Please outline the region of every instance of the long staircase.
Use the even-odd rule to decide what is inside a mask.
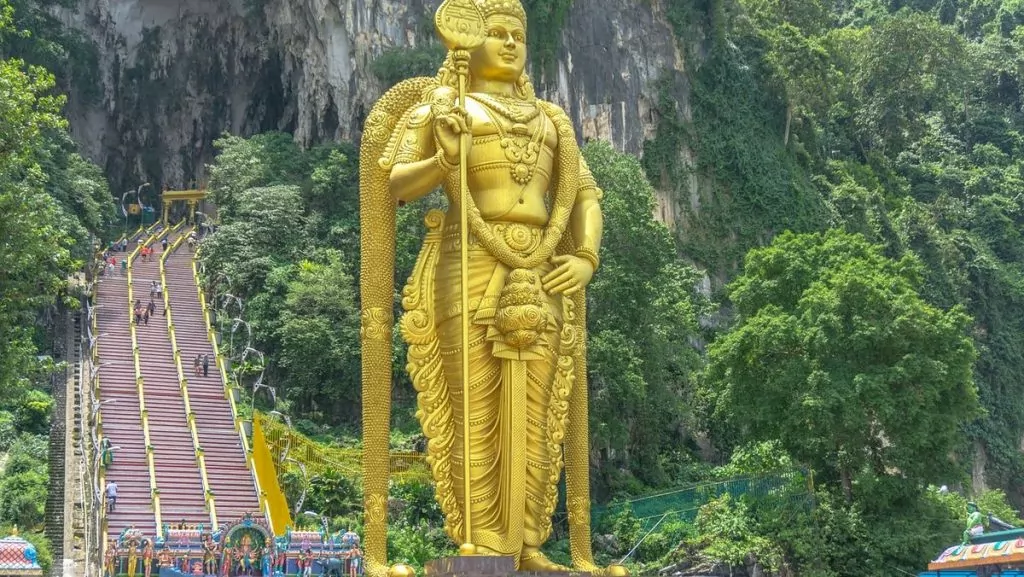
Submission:
[[[98,360],[99,399],[101,403],[102,433],[109,441],[112,447],[113,460],[106,466],[104,480],[115,482],[118,488],[116,510],[107,514],[107,534],[114,538],[131,525],[151,535],[156,532],[153,497],[141,416],[141,396],[137,385],[131,332],[127,277],[120,267],[121,260],[130,253],[119,252],[114,255],[118,264],[106,273],[98,283],[97,296]]]
[[[199,431],[199,440],[205,456],[208,482],[215,499],[217,515],[222,522],[236,521],[245,514],[259,510],[259,503],[230,405],[226,399],[221,375],[216,363],[216,355],[208,335],[205,315],[199,300],[191,256],[187,248],[180,248],[166,259],[166,290],[171,301],[177,344],[188,381],[189,397]],[[207,375],[193,373],[194,360],[198,354],[209,359]]]
[[[145,384],[145,400],[150,422],[150,434],[156,455],[156,472],[164,521],[173,524],[184,522],[189,525],[210,524],[210,517],[206,507],[202,480],[197,467],[186,409],[178,380],[175,360],[168,339],[168,332],[162,299],[158,299],[149,291],[153,281],[161,284],[159,257],[163,251],[157,242],[154,253],[148,260],[139,259],[133,263],[133,282],[134,296],[145,308],[152,298],[156,311],[147,324],[138,323],[136,330],[142,376]],[[173,242],[178,235],[172,233],[166,240]]]
[[[105,480],[118,483],[117,507],[106,515],[106,533],[111,540],[131,525],[149,535],[159,534],[161,524],[209,527],[236,520],[246,513],[260,514],[260,504],[230,403],[225,397],[222,380],[196,288],[191,254],[178,239],[188,231],[166,230],[169,254],[163,255],[160,233],[147,238],[155,252],[145,261],[133,251],[129,274],[122,274],[119,265],[104,275],[97,290],[98,368],[101,431],[112,447],[113,460],[104,469]],[[131,326],[133,299],[149,305],[153,280],[162,286],[167,300],[153,297],[155,312],[146,322]],[[197,354],[211,355],[208,376],[194,376],[192,361]],[[119,262],[130,253],[114,253]]]

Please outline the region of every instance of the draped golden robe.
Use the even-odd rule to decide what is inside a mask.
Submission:
[[[545,225],[484,218],[470,205],[469,280],[470,406],[472,543],[502,554],[518,556],[524,546],[539,547],[549,536],[565,453],[572,558],[577,569],[597,572],[590,550],[585,359],[585,298],[583,289],[568,297],[546,294],[539,280],[552,269],[551,256],[573,253],[577,248],[565,224],[579,195],[601,196],[579,151],[569,119],[555,106],[537,100],[552,131],[541,153],[551,155],[550,174],[539,168],[532,178],[547,179],[549,219]],[[438,78],[409,80],[386,93],[369,117],[361,151],[364,426],[364,482],[367,513],[367,568],[373,574],[384,560],[387,416],[390,410],[390,278],[394,257],[394,210],[385,178],[393,165],[425,159],[432,111],[444,97],[444,68]],[[457,544],[467,541],[463,526],[463,406],[458,171],[444,185],[451,210],[429,212],[426,218],[428,232],[413,272],[403,291],[401,333],[409,345],[408,370],[418,394],[418,416],[428,441],[428,458],[448,533]],[[469,161],[470,185],[487,170],[508,170],[508,166],[482,166],[489,137],[475,138]]]

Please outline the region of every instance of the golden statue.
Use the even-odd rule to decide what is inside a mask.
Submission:
[[[537,99],[525,71],[526,14],[519,0],[445,0],[435,17],[439,32],[450,49],[437,77],[405,80],[381,97],[366,121],[360,156],[362,252],[361,267],[365,524],[366,567],[372,576],[386,574],[386,522],[394,289],[395,207],[443,187],[450,209],[427,213],[428,231],[412,275],[403,291],[401,333],[409,345],[408,370],[418,394],[418,416],[428,441],[428,456],[447,530],[464,555],[511,555],[520,570],[563,571],[539,551],[550,534],[564,452],[572,563],[577,570],[624,576],[624,567],[597,568],[591,554],[584,290],[598,266],[602,232],[601,193],[580,153],[570,119],[556,105]]]

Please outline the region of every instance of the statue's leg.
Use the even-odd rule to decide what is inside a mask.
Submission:
[[[567,391],[555,396],[556,391],[570,386],[563,376],[564,371],[571,373],[571,359],[559,357],[562,318],[560,298],[553,298],[548,308],[556,322],[541,337],[541,345],[537,350],[543,358],[528,362],[529,382],[527,408],[528,417],[526,486],[527,490],[524,548],[520,560],[520,570],[559,571],[568,570],[551,562],[539,549],[550,536],[552,516],[557,495],[557,485],[561,470],[561,441],[564,430]]]
[[[522,505],[512,508],[508,502],[510,481],[509,454],[511,447],[506,431],[507,420],[504,381],[507,369],[502,360],[494,357],[492,344],[487,340],[487,325],[471,323],[469,332],[470,354],[470,421],[472,542],[486,551],[508,555],[518,554],[522,544]],[[460,280],[459,261],[450,254],[442,254],[437,273],[437,328],[443,371],[449,387],[454,426],[454,438],[451,451],[451,473],[454,493],[460,508],[464,509],[463,494],[463,390],[461,355],[461,315],[451,305],[459,302]],[[473,250],[470,255],[469,292],[472,316],[489,286],[496,267],[495,261],[487,253]]]
[[[492,541],[506,533],[508,513],[501,500],[503,474],[505,469],[502,432],[502,363],[490,356],[490,345],[484,341],[485,327],[472,326],[470,330],[470,428],[472,523],[473,534],[471,542],[494,549]],[[460,343],[449,347],[446,338],[452,336],[458,342],[458,327],[450,327],[456,330],[443,330],[440,338],[444,372],[449,382],[455,434],[451,452],[453,489],[461,508],[464,508],[463,390]]]
[[[526,440],[527,462],[525,479],[527,492],[526,501],[526,528],[524,536],[524,545],[538,547],[546,541],[550,533],[550,513],[546,511],[548,492],[553,484],[550,478],[552,459],[549,442],[548,414],[551,389],[556,370],[557,357],[552,349],[546,346],[543,348],[544,360],[528,362],[528,378],[526,412],[527,423]]]

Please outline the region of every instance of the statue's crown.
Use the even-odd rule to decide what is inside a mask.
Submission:
[[[527,20],[525,11],[520,0],[476,0],[476,3],[484,17],[487,18],[493,15],[505,15],[514,17],[520,20],[525,26]]]

